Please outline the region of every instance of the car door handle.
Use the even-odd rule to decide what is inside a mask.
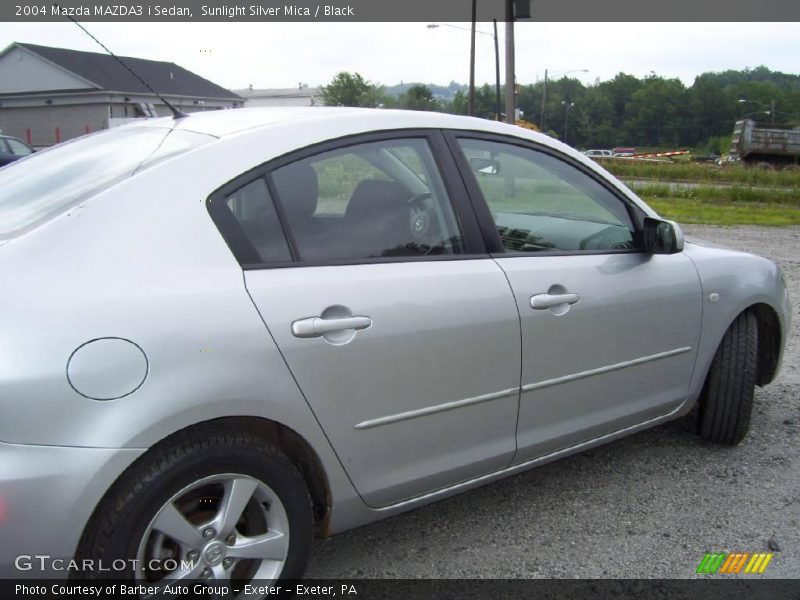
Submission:
[[[572,305],[578,302],[579,298],[578,294],[573,293],[557,294],[550,294],[545,293],[535,295],[530,298],[530,307],[536,310],[544,310],[552,308],[556,306],[567,304],[568,305]]]
[[[313,317],[299,320],[292,323],[292,331],[293,335],[299,338],[310,338],[323,336],[327,333],[345,330],[362,330],[372,326],[372,319],[365,316],[352,316],[352,317],[324,319],[320,317]]]

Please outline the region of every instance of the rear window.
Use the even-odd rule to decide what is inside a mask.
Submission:
[[[0,169],[0,239],[13,237],[40,224],[53,216],[146,168],[216,139],[207,135],[187,131],[152,127],[114,129],[82,137],[45,151],[36,153]]]

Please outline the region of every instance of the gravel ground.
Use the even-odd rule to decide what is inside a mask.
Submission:
[[[312,578],[691,578],[705,551],[776,551],[764,577],[800,578],[800,405],[800,342],[794,329],[778,380],[757,392],[751,432],[741,445],[731,448],[702,443],[682,422],[674,422],[550,464],[458,496],[316,543],[307,575]],[[685,226],[685,234],[764,255],[782,264],[796,304],[800,302],[800,228],[719,227]],[[794,324],[800,321],[795,307]]]

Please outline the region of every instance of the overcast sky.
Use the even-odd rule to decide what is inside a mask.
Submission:
[[[470,27],[464,22],[432,29],[420,23],[86,23],[86,27],[117,54],[174,62],[229,89],[294,87],[301,82],[312,86],[327,83],[339,70],[357,71],[367,79],[387,85],[413,81],[447,84],[452,80],[468,82],[469,33],[454,27]],[[525,22],[516,24],[517,81],[524,84],[542,79],[547,68],[552,76],[575,69],[588,69],[588,73],[572,73],[586,84],[608,79],[621,71],[642,77],[652,72],[665,77],[678,77],[688,85],[702,72],[763,66],[797,75],[800,65],[800,33],[797,23],[547,23]],[[72,23],[0,23],[0,50],[15,41],[92,51],[103,51]],[[478,83],[494,82],[494,51],[492,35],[477,35],[476,74]],[[492,23],[480,23],[479,30],[492,34]],[[504,34],[502,22],[499,29],[502,58]]]

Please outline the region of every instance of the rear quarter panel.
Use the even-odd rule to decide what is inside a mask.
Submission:
[[[145,171],[0,247],[0,268],[5,284],[0,306],[0,442],[106,448],[147,448],[174,432],[196,423],[227,416],[253,416],[277,421],[298,432],[318,453],[333,490],[347,496],[351,489],[336,458],[244,287],[243,273],[208,215],[205,204],[209,192],[252,165],[222,143],[205,146],[203,155],[188,154]],[[72,389],[66,376],[67,361],[74,350],[87,341],[108,336],[134,341],[146,353],[150,371],[138,391],[117,400],[99,401],[86,398]]]

